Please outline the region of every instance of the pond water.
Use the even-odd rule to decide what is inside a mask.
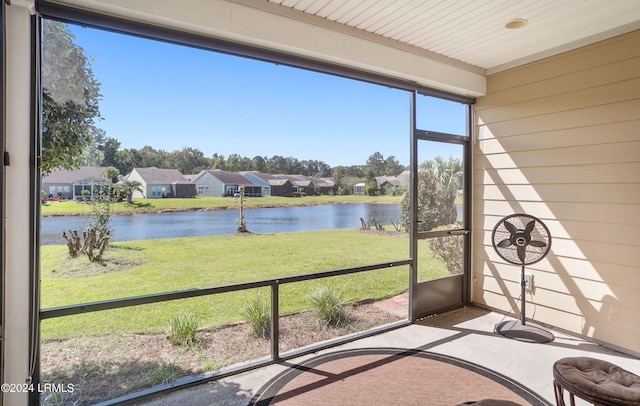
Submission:
[[[248,230],[257,233],[271,233],[361,227],[360,217],[366,220],[375,218],[386,224],[399,220],[401,213],[400,206],[395,204],[356,204],[334,204],[279,208],[260,208],[244,209]],[[114,234],[112,241],[122,241],[146,239],[231,234],[237,229],[236,221],[239,216],[239,210],[214,210],[210,211],[197,211],[147,214],[119,215],[111,217],[111,224]],[[45,217],[41,218],[40,237],[41,245],[60,245],[65,243],[61,236],[63,231],[76,230],[80,231],[87,227],[90,218],[84,216],[65,216],[61,217]]]

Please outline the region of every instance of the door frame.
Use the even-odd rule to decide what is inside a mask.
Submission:
[[[5,214],[5,175],[4,166],[8,164],[8,155],[5,144],[5,89],[4,85],[5,71],[5,52],[4,48],[5,34],[5,24],[4,19],[6,3],[2,2],[0,6],[0,149],[2,152],[2,162],[0,165],[0,229],[5,230],[4,220]],[[5,315],[4,311],[5,307],[4,301],[6,296],[4,284],[5,276],[5,253],[4,230],[0,234],[0,258],[3,258],[0,262],[0,295],[2,298],[0,301],[0,382],[4,383],[4,359]],[[3,396],[0,395],[0,406],[3,404]]]
[[[467,306],[470,302],[471,290],[471,244],[472,230],[471,226],[472,160],[472,105],[475,100],[466,98],[444,98],[450,101],[458,102],[466,105],[465,118],[466,135],[459,135],[421,129],[417,128],[416,99],[418,95],[442,98],[440,94],[433,94],[429,92],[421,91],[411,94],[410,112],[411,116],[410,172],[411,176],[410,184],[411,202],[410,214],[411,228],[410,254],[412,259],[410,278],[410,319],[413,321],[439,313]],[[458,229],[419,232],[417,227],[418,201],[418,172],[420,163],[418,159],[419,141],[441,142],[463,146],[463,227]],[[453,235],[461,235],[463,239],[463,273],[420,283],[417,277],[419,240]]]

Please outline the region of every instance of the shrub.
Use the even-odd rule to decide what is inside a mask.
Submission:
[[[241,315],[245,321],[251,325],[252,333],[255,337],[267,338],[270,333],[270,326],[271,322],[270,307],[267,301],[261,299],[259,294],[254,301],[248,303],[241,313]]]
[[[168,337],[169,341],[174,345],[190,346],[196,343],[196,335],[198,328],[198,322],[194,315],[189,314],[185,315],[181,315],[173,317],[169,320],[170,330]]]
[[[416,214],[417,225],[418,231],[429,231],[442,224],[440,216],[441,210],[439,206],[439,195],[437,187],[437,178],[432,174],[428,172],[418,172],[418,191],[417,195],[418,205],[418,210]],[[409,190],[402,195],[400,206],[402,211],[401,216],[402,224],[405,230],[409,231],[412,229],[410,220],[411,204]]]
[[[105,251],[113,234],[110,224],[114,199],[112,195],[113,189],[111,181],[97,189],[96,194],[90,203],[92,213],[88,227],[84,230],[83,235],[84,242],[80,242],[80,237],[76,231],[71,231],[68,237],[64,231],[61,237],[66,240],[70,256],[74,259],[81,252],[87,255],[91,262],[97,261],[101,261]],[[113,175],[113,171],[118,171],[114,168],[110,167],[105,171],[104,176],[108,177]],[[81,192],[85,201],[90,192],[84,188]]]
[[[340,295],[336,293],[328,287],[323,287],[311,293],[311,300],[316,314],[320,320],[328,326],[333,326],[335,327],[346,324],[348,321],[344,305],[341,300]]]
[[[378,185],[375,179],[370,179],[365,182],[365,191],[366,195],[370,196],[374,196],[379,194],[380,190]]]
[[[459,236],[447,236],[443,237],[438,237],[427,240],[434,255],[443,261],[445,264],[449,273],[453,275],[462,273],[463,267],[463,263],[464,239]],[[462,227],[460,223],[455,223],[454,225],[438,227],[434,230],[443,230]]]
[[[76,230],[70,230],[69,236],[63,231],[62,238],[66,240],[70,258],[76,258],[81,253],[85,253],[91,262],[97,262],[101,261],[105,250],[108,244],[110,236],[108,235],[101,235],[94,227],[89,227],[83,231],[83,241]]]

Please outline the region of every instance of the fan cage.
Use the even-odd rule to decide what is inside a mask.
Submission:
[[[528,265],[536,263],[543,259],[549,252],[551,245],[551,239],[549,230],[543,222],[536,217],[526,214],[514,214],[504,218],[498,222],[493,231],[492,236],[492,243],[498,255],[507,262],[520,265]],[[534,227],[529,234],[530,240],[543,242],[545,246],[535,246],[527,243],[525,247],[525,257],[523,262],[518,255],[518,247],[515,243],[505,247],[499,247],[500,241],[511,240],[512,234],[504,223],[508,222],[514,226],[518,231],[523,231],[531,221],[534,221]]]

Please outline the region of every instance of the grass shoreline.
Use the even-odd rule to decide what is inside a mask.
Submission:
[[[239,199],[230,197],[197,197],[193,198],[144,199],[136,198],[133,204],[121,203],[116,203],[112,206],[114,215],[126,215],[198,211],[229,210],[237,210],[239,206]],[[308,196],[300,198],[284,197],[252,197],[244,199],[243,203],[244,209],[261,208],[272,208],[310,206],[330,204],[355,204],[359,203],[374,204],[399,204],[401,198],[397,196],[363,196],[359,195],[337,196]],[[61,201],[57,202],[48,202],[41,205],[41,217],[58,216],[80,216],[91,215],[91,206],[83,202],[71,201]]]

